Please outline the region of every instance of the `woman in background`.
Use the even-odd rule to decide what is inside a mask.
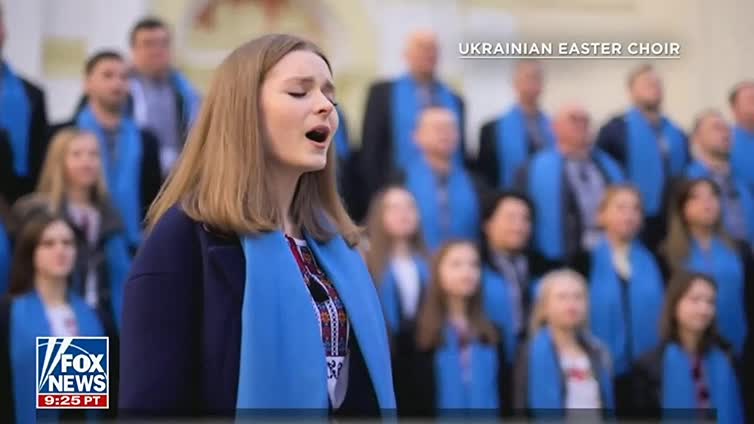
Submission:
[[[377,286],[388,327],[393,337],[403,334],[413,337],[413,324],[429,275],[425,249],[419,225],[419,218],[414,198],[406,189],[396,185],[388,187],[378,194],[373,201],[368,217],[367,228],[369,236],[369,248],[366,254],[367,264]]]
[[[518,343],[525,338],[532,296],[534,291],[534,279],[540,276],[546,271],[547,265],[543,257],[528,249],[531,233],[534,213],[531,202],[525,195],[514,192],[502,192],[489,196],[484,200],[482,208],[482,245],[481,249],[483,264],[483,301],[486,313],[499,329],[505,340],[506,356],[510,362],[514,359]]]
[[[728,346],[716,332],[715,323],[718,288],[712,278],[703,274],[682,272],[676,275],[669,284],[660,324],[662,342],[661,346],[646,354],[637,364],[635,375],[635,412],[652,418],[665,417],[689,421],[707,418],[715,409],[718,422],[725,424],[738,424],[744,422],[738,381]]]
[[[722,337],[732,345],[736,358],[742,357],[748,334],[750,315],[754,307],[748,307],[754,281],[754,275],[751,257],[747,248],[732,242],[723,229],[719,188],[712,180],[701,178],[683,181],[678,186],[669,210],[669,228],[667,237],[662,246],[662,252],[666,265],[666,275],[687,269],[711,275],[717,284],[717,326]]]
[[[75,237],[72,228],[61,218],[41,212],[32,216],[18,234],[11,274],[9,295],[0,304],[0,394],[0,421],[7,423],[35,423],[37,418],[53,419],[68,415],[56,410],[36,411],[36,337],[45,336],[63,337],[78,336],[104,336],[103,327],[95,312],[78,296],[67,289],[72,274],[76,253]],[[111,384],[116,383],[111,376]],[[110,366],[111,371],[118,367]]]
[[[479,254],[474,244],[466,241],[453,241],[445,244],[437,253],[432,266],[431,281],[417,321],[417,352],[411,377],[416,387],[416,397],[412,412],[421,415],[437,415],[447,412],[469,414],[497,411],[501,411],[509,405],[505,395],[510,393],[504,347],[498,332],[486,315],[482,306],[480,279],[481,275]]]
[[[414,199],[410,192],[400,186],[395,185],[387,187],[377,194],[370,208],[367,224],[369,239],[369,248],[366,253],[366,262],[377,288],[391,339],[391,352],[395,391],[398,409],[401,414],[405,406],[410,405],[415,401],[411,388],[413,383],[410,379],[412,363],[411,359],[415,348],[415,319],[428,282],[429,271],[426,259],[426,250],[422,239],[418,213]]]
[[[648,351],[655,348],[659,342],[658,324],[663,301],[664,283],[660,269],[653,255],[638,239],[643,216],[640,195],[632,186],[618,185],[607,188],[600,205],[598,219],[605,234],[590,255],[590,302],[589,320],[592,333],[605,343],[611,354],[615,376],[616,414],[631,414],[631,402],[633,393],[631,385],[631,364]]]
[[[520,357],[516,365],[515,390],[516,396],[516,410],[527,410],[532,415],[565,415],[567,410],[583,409],[608,411],[613,409],[613,395],[611,362],[609,351],[594,337],[589,333],[587,324],[588,308],[586,282],[580,274],[570,270],[558,270],[547,274],[542,278],[532,313],[528,344],[522,348]],[[581,419],[586,418],[586,411],[581,415],[575,415]],[[574,414],[569,410],[568,415]]]
[[[60,215],[73,225],[78,254],[74,270],[73,289],[97,312],[111,337],[117,336],[121,318],[123,291],[131,261],[122,223],[118,213],[110,202],[102,169],[98,139],[92,134],[70,127],[58,131],[50,143],[36,191],[19,199],[13,207],[14,221],[21,224],[33,214],[41,210]]]

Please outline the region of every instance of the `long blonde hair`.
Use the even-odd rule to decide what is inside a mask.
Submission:
[[[66,127],[56,133],[49,145],[43,165],[39,181],[36,189],[36,193],[44,195],[45,200],[49,201],[49,208],[52,213],[58,213],[64,199],[68,182],[66,175],[66,159],[71,143],[78,138],[84,136],[97,137],[92,134],[73,127]],[[93,202],[99,203],[105,200],[108,194],[106,181],[101,167],[100,172],[91,194]]]
[[[367,229],[369,240],[369,247],[365,254],[366,262],[373,279],[376,284],[380,284],[390,256],[394,241],[390,235],[386,231],[384,223],[385,208],[385,200],[388,194],[394,190],[400,190],[408,192],[405,188],[399,185],[390,185],[381,190],[373,199],[370,205],[367,217]],[[417,221],[417,227],[415,232],[409,241],[413,252],[424,256],[428,256],[421,232],[420,224]]]
[[[308,41],[294,36],[282,34],[271,34],[257,38],[239,47],[226,58],[216,71],[208,92],[203,100],[201,110],[177,163],[147,214],[148,228],[152,228],[168,209],[178,203],[189,217],[223,233],[252,234],[278,229],[281,224],[281,213],[276,206],[267,179],[267,160],[262,139],[262,126],[259,101],[260,88],[269,70],[290,52],[302,50],[316,53],[330,66],[329,62],[320,48]],[[335,149],[331,147],[328,152],[327,163],[324,169],[303,174],[299,179],[290,212],[293,223],[320,241],[339,233],[352,246],[359,242],[359,230],[349,217],[336,190],[335,163]]]
[[[534,336],[543,327],[548,324],[546,311],[548,300],[555,285],[564,280],[569,280],[576,281],[583,288],[587,311],[589,307],[587,285],[585,278],[576,271],[569,269],[558,269],[550,272],[544,275],[540,281],[535,303],[532,310],[529,327],[529,335]],[[587,313],[580,329],[588,327],[588,311]]]

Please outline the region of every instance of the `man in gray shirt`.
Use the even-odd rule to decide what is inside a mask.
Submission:
[[[589,131],[590,117],[582,105],[568,104],[559,109],[553,120],[557,146],[540,150],[517,175],[517,186],[526,192],[533,200],[538,214],[535,223],[535,248],[549,260],[569,265],[583,252],[593,248],[601,236],[597,221],[598,208],[607,187],[611,184],[623,182],[624,176],[620,166],[605,153],[595,148]]]
[[[130,39],[132,58],[132,69],[130,77],[131,98],[130,107],[135,120],[142,128],[151,130],[158,138],[160,146],[160,159],[163,176],[167,175],[181,150],[191,124],[198,110],[200,100],[198,94],[187,80],[172,66],[171,35],[169,29],[165,23],[155,18],[145,18],[138,22],[132,30]]]

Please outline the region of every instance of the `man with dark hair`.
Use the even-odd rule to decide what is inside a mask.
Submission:
[[[100,157],[109,192],[116,207],[120,213],[126,232],[126,236],[133,250],[137,247],[141,238],[141,224],[146,210],[156,196],[161,184],[158,141],[148,130],[140,130],[134,121],[123,111],[128,97],[127,65],[121,55],[112,51],[102,51],[88,59],[85,66],[85,101],[72,120],[56,127],[75,126],[95,134],[100,142]]]
[[[661,107],[663,96],[662,81],[652,65],[644,64],[633,70],[629,75],[627,83],[633,106],[624,114],[614,117],[600,129],[597,141],[597,146],[608,153],[624,168],[627,177],[639,190],[645,210],[646,218],[642,238],[649,247],[654,248],[663,237],[665,226],[664,220],[666,199],[671,179],[680,175],[688,162],[688,149],[686,136],[678,126],[662,114]]]
[[[0,164],[11,164],[11,170],[0,170],[0,198],[4,197],[9,204],[21,196],[34,190],[46,149],[48,138],[48,124],[44,92],[40,88],[17,75],[5,60],[0,59],[0,143],[8,146],[0,149]],[[4,44],[6,32],[2,7],[0,7],[0,53]]]
[[[733,138],[731,156],[733,173],[739,177],[754,190],[754,80],[748,80],[738,83],[732,90],[729,97],[730,106],[734,115],[735,125],[733,129]]]
[[[153,132],[159,140],[162,175],[167,175],[183,146],[189,129],[198,112],[200,101],[200,96],[187,79],[175,69],[172,63],[171,34],[167,25],[158,18],[148,17],[136,23],[130,34],[130,41],[132,60],[132,68],[129,76],[131,99],[129,105],[131,113],[139,126]]]

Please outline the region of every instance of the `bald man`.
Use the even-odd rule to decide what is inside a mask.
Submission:
[[[19,197],[34,190],[47,147],[48,135],[48,123],[44,93],[40,88],[18,75],[4,59],[0,58],[0,142],[6,146],[0,148],[0,166],[11,166],[10,170],[0,170],[0,195],[10,204]],[[6,36],[3,10],[0,4],[0,52],[1,54]]]
[[[729,97],[729,103],[735,119],[735,125],[733,129],[732,162],[733,172],[741,178],[754,190],[754,80],[747,80],[736,85],[732,90]]]
[[[599,203],[607,186],[624,180],[623,172],[618,164],[606,153],[594,147],[589,135],[590,118],[586,110],[578,104],[567,104],[559,109],[553,121],[553,127],[556,139],[556,146],[544,149],[533,156],[528,164],[519,173],[517,179],[519,188],[528,193],[535,206],[536,213],[534,237],[535,249],[548,260],[563,265],[573,265],[583,252],[591,250],[600,238],[596,217]]]
[[[518,63],[514,73],[513,86],[517,96],[517,102],[505,114],[485,123],[481,129],[479,154],[476,163],[476,170],[491,187],[509,188],[513,185],[516,172],[530,157],[540,149],[554,146],[554,137],[549,119],[540,108],[539,101],[543,84],[543,73],[541,64],[533,60],[525,60]]]
[[[420,156],[420,150],[412,136],[420,111],[428,106],[439,106],[451,110],[459,127],[460,139],[454,155],[460,163],[464,160],[463,136],[464,128],[464,107],[462,99],[445,84],[437,79],[436,70],[438,55],[438,46],[436,35],[430,31],[416,31],[408,37],[404,56],[409,72],[393,80],[377,82],[370,87],[363,123],[361,163],[368,189],[372,193],[385,183],[385,176],[389,174],[389,170],[402,170]]]
[[[711,109],[701,113],[697,118],[694,125],[691,140],[693,159],[686,171],[686,176],[692,178],[709,178],[715,181],[720,189],[723,218],[723,222],[728,233],[736,239],[754,245],[754,196],[744,180],[733,173],[731,163],[731,129],[719,111]]]
[[[421,152],[411,165],[401,173],[404,185],[415,197],[419,211],[423,236],[428,248],[433,252],[447,240],[457,238],[476,240],[480,231],[479,212],[479,187],[462,164],[453,159],[460,139],[456,115],[449,109],[437,107],[428,107],[421,112],[413,135]]]
[[[597,140],[597,145],[615,159],[624,169],[628,178],[638,189],[642,196],[646,217],[642,239],[650,248],[654,248],[664,235],[665,224],[664,220],[670,180],[682,174],[689,158],[686,136],[680,128],[662,113],[663,88],[660,76],[651,65],[645,64],[636,68],[629,74],[627,85],[633,106],[625,113],[614,117],[601,128]]]

